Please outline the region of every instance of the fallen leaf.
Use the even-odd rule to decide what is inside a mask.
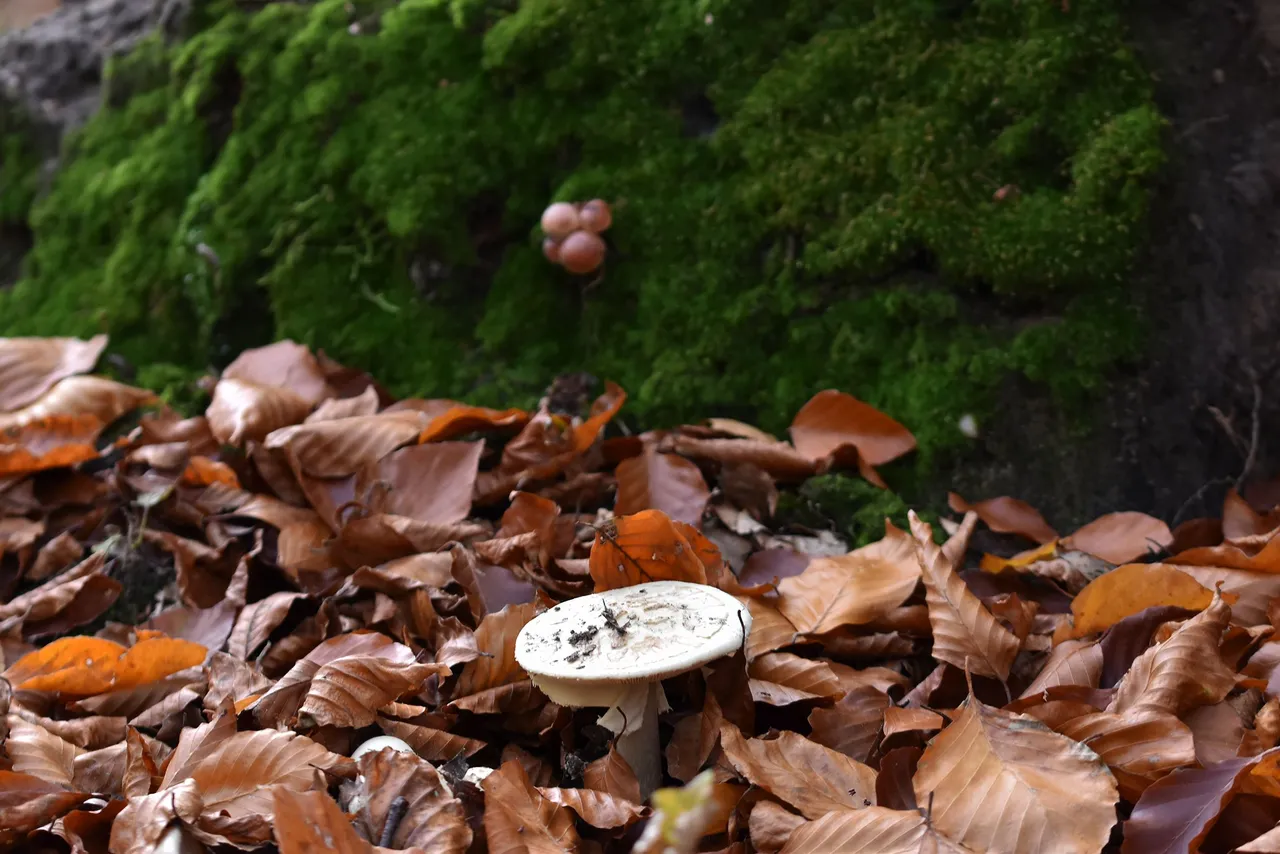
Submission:
[[[1150,648],[1136,659],[1118,686],[1107,712],[1122,713],[1142,709],[1167,712],[1177,715],[1192,708],[1221,701],[1235,685],[1235,675],[1223,662],[1218,651],[1219,640],[1230,618],[1230,608],[1216,592],[1212,602],[1204,611],[1180,625],[1168,639]]]
[[[589,568],[597,592],[658,580],[674,580],[705,584],[707,580],[705,567],[686,538],[677,530],[670,518],[660,510],[646,510],[629,516],[617,517],[598,528],[591,550]]]
[[[395,832],[387,843],[394,849],[415,848],[440,854],[464,854],[473,839],[462,804],[453,794],[433,765],[414,755],[392,750],[364,754],[358,762],[364,796],[359,819],[370,838],[378,838],[386,825],[394,801],[401,798],[407,803]]]
[[[356,479],[355,494],[372,512],[383,513],[435,524],[449,524],[462,521],[470,514],[472,497],[483,447],[483,442],[442,442],[407,447],[392,451],[362,472]]]
[[[500,429],[511,429],[518,430],[528,423],[530,416],[527,412],[517,409],[500,410],[462,405],[458,405],[449,408],[440,414],[432,417],[417,439],[419,443],[450,440],[481,431]]]
[[[553,803],[570,809],[588,824],[596,828],[610,829],[628,826],[647,814],[647,809],[640,804],[612,794],[587,788],[573,788],[539,787],[537,791],[545,798]]]
[[[882,617],[907,600],[920,581],[920,565],[911,536],[886,521],[886,533],[883,539],[843,556],[814,559],[799,575],[783,579],[777,586],[780,593],[777,608],[801,634],[822,634],[846,625],[862,625]]]
[[[1083,715],[1055,728],[1061,734],[1090,748],[1110,767],[1116,778],[1121,797],[1133,804],[1153,782],[1179,768],[1194,765],[1196,761],[1195,744],[1191,729],[1171,714],[1142,710],[1124,715],[1102,713]]]
[[[858,809],[875,803],[875,772],[864,764],[793,732],[784,731],[774,740],[744,737],[737,727],[727,723],[721,727],[721,743],[727,760],[745,779],[794,807],[807,817],[818,818],[829,811],[839,809]]]
[[[63,378],[91,371],[108,343],[108,336],[100,334],[88,340],[50,337],[18,337],[0,338],[0,413],[18,410],[33,403]]]
[[[973,850],[953,842],[940,834],[927,818],[916,811],[901,811],[872,806],[862,810],[836,810],[797,828],[791,835],[781,854],[806,854],[811,851],[827,854],[969,854]]]
[[[263,445],[268,449],[280,449],[286,452],[297,475],[319,478],[339,478],[354,474],[366,466],[373,464],[398,447],[415,441],[425,422],[425,416],[412,410],[294,425],[278,429],[267,436]]]
[[[658,510],[675,520],[698,526],[711,493],[697,465],[678,455],[658,452],[654,447],[650,446],[640,455],[621,462],[616,469],[618,489],[614,511],[619,516],[627,516],[646,510]]]
[[[871,466],[884,465],[916,448],[916,439],[903,425],[871,406],[847,394],[834,390],[824,390],[813,396],[797,413],[789,429],[796,450],[813,461],[834,457],[847,447],[855,448],[860,456]]]
[[[0,476],[16,476],[68,466],[96,458],[99,454],[94,444],[104,425],[95,415],[51,415],[0,429]]]
[[[22,774],[28,774],[70,789],[76,788],[74,783],[75,758],[85,751],[37,725],[11,714],[6,721],[9,734],[5,742],[5,749],[11,761],[13,771]]]
[[[516,683],[528,678],[525,672],[515,660],[516,639],[521,629],[537,614],[539,609],[536,603],[507,606],[498,612],[486,615],[474,633],[475,647],[481,656],[465,664],[455,689],[455,697],[460,698]]]
[[[837,697],[845,693],[839,680],[825,661],[808,659],[785,652],[772,652],[762,655],[751,662],[748,672],[752,679],[762,680],[806,693],[814,697]]]
[[[880,734],[885,712],[891,705],[891,700],[885,692],[873,686],[865,685],[852,688],[832,707],[813,709],[808,718],[811,729],[811,737],[813,741],[859,761],[866,761]]]
[[[246,381],[265,386],[286,389],[306,402],[309,408],[334,394],[322,365],[306,346],[286,339],[261,347],[244,350],[222,371],[222,377]]]
[[[638,781],[631,767],[617,751],[616,744],[612,744],[606,755],[588,764],[583,774],[584,787],[590,789],[615,795],[637,804],[643,802]]]
[[[91,637],[70,637],[55,641],[15,662],[5,675],[19,689],[37,691],[57,691],[74,696],[87,696],[144,685],[203,662],[207,650],[198,644],[170,638],[148,638],[127,649],[113,642]]]
[[[370,854],[374,850],[370,843],[358,836],[339,806],[324,791],[295,792],[285,788],[276,788],[273,792],[273,834],[281,854],[320,854],[327,851],[336,854]]]
[[[59,381],[36,401],[26,407],[5,413],[0,411],[0,431],[19,429],[45,419],[64,417],[78,418],[93,417],[103,426],[110,424],[123,415],[145,405],[156,402],[157,398],[154,393],[99,376],[70,376]]]
[[[914,708],[902,708],[891,706],[885,709],[883,728],[883,734],[886,739],[892,735],[903,732],[941,730],[945,724],[945,719],[935,712],[926,709]]]
[[[401,739],[411,746],[417,754],[425,759],[436,762],[442,762],[453,759],[459,756],[470,757],[487,746],[484,741],[465,737],[454,733],[422,725],[393,720],[379,716],[377,723],[384,733]]]
[[[979,852],[1099,852],[1108,841],[1118,798],[1115,779],[1098,756],[1032,718],[991,708],[971,696],[952,722],[926,746],[913,782],[918,804],[932,803],[931,825],[952,840]]]
[[[1104,662],[1103,649],[1098,641],[1068,640],[1052,648],[1039,673],[1021,696],[1029,697],[1059,685],[1079,685],[1094,688],[1099,686]]]
[[[1001,625],[955,571],[954,562],[933,542],[931,526],[921,521],[911,510],[909,518],[925,585],[930,621],[934,631],[933,658],[975,675],[1007,680],[1015,657],[1022,646],[1018,638]],[[971,525],[954,536],[967,540]]]
[[[273,387],[233,378],[224,378],[215,385],[211,403],[205,413],[211,432],[219,443],[242,447],[249,441],[261,441],[274,431],[303,422],[311,408],[311,403],[286,388]]]
[[[1197,851],[1229,800],[1244,784],[1258,761],[1257,757],[1230,760],[1208,768],[1191,768],[1175,771],[1147,788],[1135,806],[1130,818],[1124,825],[1124,841],[1121,851],[1127,854],[1142,854],[1153,851]]]
[[[519,761],[509,760],[484,779],[485,806],[483,821],[487,846],[491,854],[557,854],[578,849],[579,841],[574,825],[573,813],[544,797],[533,785]]]
[[[204,806],[195,781],[185,780],[175,786],[140,798],[132,799],[117,816],[112,826],[109,847],[112,854],[154,854],[162,837],[171,824],[176,821],[190,826],[198,820]]]
[[[807,820],[773,801],[761,800],[755,804],[750,813],[748,830],[752,845],[756,850],[765,854],[774,854],[783,849],[792,833],[800,826],[807,824]]]
[[[1068,636],[1078,638],[1107,629],[1122,619],[1151,607],[1172,606],[1198,611],[1208,607],[1214,594],[1186,573],[1169,564],[1126,564],[1106,573],[1088,584],[1072,601],[1073,627]]]
[[[1140,512],[1119,512],[1105,515],[1082,527],[1063,539],[1061,544],[1063,548],[1083,551],[1103,559],[1113,564],[1122,564],[1134,561],[1151,552],[1157,552],[1168,546],[1173,540],[1171,531],[1163,521]]]
[[[948,496],[949,507],[959,513],[975,512],[983,523],[996,532],[1017,534],[1044,545],[1057,540],[1058,534],[1045,520],[1038,510],[1021,500],[1006,496],[998,497],[974,503],[968,502],[957,493],[951,492]]]

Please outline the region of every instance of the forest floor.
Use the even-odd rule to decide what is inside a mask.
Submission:
[[[4,717],[0,785],[0,842],[40,851],[113,852],[255,848],[284,851],[580,852],[1180,852],[1280,852],[1280,607],[1280,489],[1260,481],[1230,492],[1220,514],[1170,524],[1141,512],[1111,512],[1065,535],[1016,497],[948,496],[954,517],[885,519],[884,537],[856,549],[833,531],[788,522],[780,510],[807,479],[836,470],[884,486],[877,468],[915,449],[910,427],[838,390],[819,390],[797,413],[785,440],[727,418],[636,434],[626,429],[624,389],[577,375],[558,379],[534,411],[484,409],[449,400],[392,399],[373,377],[288,341],[245,352],[209,383],[213,402],[196,418],[174,414],[152,393],[94,373],[107,341],[0,338],[0,703]],[[599,609],[568,633],[560,662],[598,666],[605,681],[644,654],[672,655],[681,629],[650,633],[668,615],[729,645],[660,674],[662,682],[568,702],[528,651],[541,615],[568,600]],[[630,610],[625,597],[657,580],[694,585],[673,599]],[[636,770],[654,760],[664,787],[648,792]],[[692,595],[723,599],[729,610],[687,607]]]

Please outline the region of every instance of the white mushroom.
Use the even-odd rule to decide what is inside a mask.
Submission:
[[[382,735],[369,738],[356,747],[351,756],[353,761],[358,761],[363,755],[388,749],[411,754],[416,753],[408,743],[397,737],[386,735]],[[342,783],[339,788],[339,803],[349,813],[359,812],[367,801],[366,795],[367,781],[361,773],[355,779]]]
[[[480,788],[483,788],[483,782],[494,770],[493,768],[481,766],[476,766],[468,768],[463,777],[464,780]]]
[[[645,798],[662,783],[662,770],[656,717],[667,708],[660,681],[697,669],[740,648],[751,626],[750,612],[730,595],[712,586],[676,581],[656,581],[567,600],[533,619],[521,630],[516,643],[516,658],[537,687],[555,703],[570,707],[608,707],[598,722],[618,734],[617,749],[634,770]]]
[[[357,760],[366,753],[376,752],[389,748],[402,752],[411,753],[415,752],[407,742],[397,737],[386,735],[382,735],[369,738],[356,747],[351,756],[352,761]]]

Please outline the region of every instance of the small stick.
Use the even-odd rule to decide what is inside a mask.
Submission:
[[[397,796],[390,804],[378,846],[386,848],[390,846],[398,827],[407,811],[408,803],[404,796]]]

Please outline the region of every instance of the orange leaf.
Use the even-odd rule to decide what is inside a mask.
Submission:
[[[886,464],[916,448],[916,440],[909,430],[894,419],[850,395],[834,390],[824,390],[813,396],[796,415],[790,427],[790,434],[796,450],[809,459],[816,461],[835,457],[844,448],[852,446],[869,466]]]
[[[989,554],[984,554],[980,562],[980,568],[985,572],[997,574],[1009,569],[1019,569],[1040,561],[1048,560],[1056,556],[1058,552],[1058,543],[1055,539],[1033,549],[1022,552],[1010,558],[1003,558]]]
[[[0,429],[0,476],[29,474],[33,472],[72,465],[98,457],[98,452],[94,443],[104,424],[94,415],[51,415],[22,424]]]
[[[1213,593],[1187,574],[1168,564],[1126,564],[1106,573],[1088,584],[1072,601],[1073,627],[1066,637],[1078,638],[1108,628],[1126,617],[1151,607],[1174,606],[1200,612],[1213,601]]]
[[[485,430],[510,428],[518,430],[528,423],[530,416],[527,412],[517,409],[497,410],[483,407],[455,406],[432,418],[418,438],[419,443],[450,440],[471,433]]]
[[[227,464],[202,456],[195,456],[190,459],[181,477],[181,481],[184,485],[199,486],[207,486],[218,484],[235,489],[240,489],[239,479],[234,471]]]
[[[700,524],[702,515],[710,496],[710,492],[698,466],[686,459],[674,454],[660,453],[652,446],[648,446],[641,455],[621,462],[616,469],[618,488],[614,511],[621,516],[634,514],[647,509],[660,510],[673,519],[696,526]]]
[[[284,788],[276,788],[273,793],[274,820],[273,831],[281,854],[321,854],[328,851],[337,854],[369,854],[374,850],[369,842],[359,837],[339,806],[324,791],[294,792]]]
[[[948,499],[950,508],[959,513],[975,512],[981,521],[995,532],[1017,534],[1042,544],[1057,540],[1058,534],[1035,508],[1021,500],[1006,496],[998,497],[970,504],[957,493],[949,492]]]
[[[1083,551],[1114,564],[1121,564],[1133,561],[1151,552],[1159,551],[1172,543],[1172,534],[1166,523],[1147,514],[1136,512],[1119,512],[1105,515],[1084,526],[1063,539],[1061,545],[1065,549]]]
[[[616,415],[626,400],[626,393],[621,387],[612,382],[606,381],[606,391],[594,401],[589,418],[573,429],[573,449],[578,454],[585,453],[594,443],[607,423]]]
[[[908,599],[920,581],[920,564],[916,557],[913,537],[886,521],[886,535],[881,540],[842,556],[815,559],[798,575],[783,579],[778,585],[778,610],[803,634],[823,634],[847,625],[862,625],[883,617]]]
[[[146,639],[127,649],[111,641],[92,637],[70,637],[60,639],[18,660],[4,675],[21,690],[58,691],[68,695],[87,696],[149,684],[184,669],[201,664],[207,652],[205,647],[189,641],[164,637]]]
[[[677,580],[706,584],[707,580],[705,568],[693,548],[665,514],[658,510],[648,510],[629,516],[617,517],[599,528],[590,553],[589,568],[597,592],[658,580]]]

